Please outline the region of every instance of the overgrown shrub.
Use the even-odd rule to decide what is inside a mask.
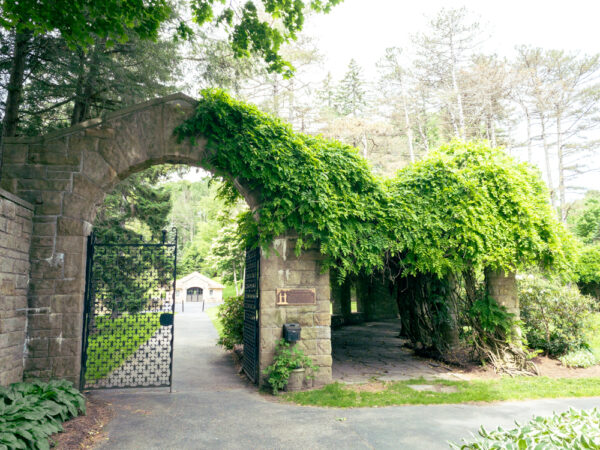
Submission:
[[[585,368],[589,367],[594,366],[597,362],[596,358],[592,352],[586,349],[579,349],[581,350],[572,351],[559,358],[562,364],[567,367],[576,368]]]
[[[243,340],[244,306],[243,295],[227,297],[219,308],[218,316],[223,326],[222,335],[219,340],[219,344],[223,345],[226,349],[231,349],[237,344],[241,344]]]
[[[539,416],[524,424],[516,423],[516,427],[510,430],[506,430],[501,427],[494,431],[488,431],[481,427],[479,431],[480,439],[458,445],[450,442],[450,447],[454,449],[471,449],[475,450],[498,449],[595,449],[600,448],[600,410],[594,409],[590,411],[571,409],[560,414],[556,413],[548,418]]]
[[[549,280],[538,275],[528,275],[518,281],[521,318],[523,322],[523,332],[528,344],[532,348],[542,350],[550,355],[557,356],[582,348],[585,344],[585,322],[592,310],[594,303],[590,297],[581,294],[576,286],[569,286],[563,285],[558,281]]]
[[[30,383],[15,383],[7,387],[0,387],[0,449],[49,449],[48,437],[52,434],[62,431],[61,423],[81,413],[85,413],[85,399],[79,391],[73,387],[71,383],[63,380],[55,380],[47,383],[38,381]]]
[[[597,245],[586,246],[581,250],[576,268],[576,272],[578,279],[578,285],[582,293],[593,296],[598,300],[600,300],[600,244],[595,244]]]

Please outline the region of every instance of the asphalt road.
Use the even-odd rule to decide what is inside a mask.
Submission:
[[[104,449],[314,449],[448,449],[448,441],[457,442],[473,433],[482,425],[489,429],[499,426],[510,427],[517,420],[523,422],[536,415],[545,415],[570,408],[591,408],[600,406],[600,398],[542,400],[478,405],[441,405],[343,409],[304,407],[275,402],[268,396],[261,395],[236,374],[230,355],[215,345],[217,335],[206,313],[186,313],[176,315],[174,370],[174,392],[169,394],[168,389],[141,389],[96,391],[92,394],[110,402],[116,411],[114,419],[106,427],[108,438],[98,447]]]

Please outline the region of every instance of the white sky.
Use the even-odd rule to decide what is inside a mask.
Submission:
[[[561,1],[551,0],[505,0],[501,1],[477,0],[456,1],[452,0],[346,0],[326,15],[313,15],[306,20],[304,32],[314,38],[324,58],[322,70],[324,75],[329,70],[335,79],[341,79],[352,57],[361,65],[365,79],[376,79],[376,63],[384,53],[385,48],[395,46],[409,49],[411,45],[410,35],[425,30],[430,18],[436,15],[440,9],[466,7],[489,35],[482,47],[482,51],[508,57],[512,55],[516,45],[530,45],[549,49],[553,48],[586,53],[600,53],[600,1],[580,0]],[[588,189],[600,189],[600,172],[580,177],[578,184]],[[600,168],[600,148],[593,165]]]
[[[477,0],[464,1],[442,0],[345,0],[326,15],[314,15],[306,20],[305,33],[318,39],[318,46],[326,59],[324,64],[337,78],[344,73],[350,59],[355,58],[363,67],[367,75],[374,74],[375,63],[383,54],[385,48],[394,46],[409,47],[411,34],[424,30],[429,20],[442,8],[459,8],[464,6],[477,18],[483,29],[488,31],[491,37],[485,44],[485,51],[509,57],[514,46],[524,44],[548,48],[558,48],[593,53],[600,52],[600,37],[599,24],[600,2],[592,0],[585,1],[579,0],[562,1],[550,0],[505,0],[501,1]]]

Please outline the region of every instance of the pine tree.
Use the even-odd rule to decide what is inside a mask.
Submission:
[[[348,66],[348,69],[343,78],[338,85],[336,90],[335,105],[337,111],[340,115],[356,117],[364,110],[367,104],[365,84],[362,78],[361,69],[357,62],[353,59],[351,59]]]

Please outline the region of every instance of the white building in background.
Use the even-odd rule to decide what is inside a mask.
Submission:
[[[202,302],[213,303],[217,303],[223,301],[223,291],[225,286],[197,272],[194,272],[176,281],[176,303]]]

